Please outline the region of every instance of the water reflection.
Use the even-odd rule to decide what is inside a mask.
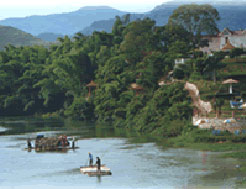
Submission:
[[[37,189],[36,185],[61,186],[66,186],[66,188],[118,188],[116,187],[126,188],[197,188],[201,187],[234,188],[242,185],[246,177],[245,171],[241,171],[245,163],[232,159],[222,159],[217,157],[219,153],[204,152],[188,149],[176,149],[168,148],[164,149],[156,144],[152,137],[146,137],[136,136],[135,132],[123,130],[119,128],[115,129],[109,125],[105,125],[67,120],[52,120],[30,119],[21,120],[20,117],[17,121],[13,120],[4,120],[0,121],[5,128],[10,128],[0,138],[0,146],[1,152],[0,159],[1,163],[0,176],[0,186],[10,186],[27,185]],[[26,142],[27,138],[35,139],[36,135],[41,133],[46,136],[57,136],[64,134],[78,138],[76,145],[80,149],[69,150],[64,153],[50,152],[41,153],[34,150],[24,150],[27,146]],[[88,152],[92,152],[95,157],[99,156],[102,160],[112,171],[112,176],[102,176],[99,175],[92,177],[80,173],[79,167],[84,164],[88,164]]]

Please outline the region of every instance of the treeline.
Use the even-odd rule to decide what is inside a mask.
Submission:
[[[130,22],[129,14],[122,18],[117,17],[111,33],[101,32],[94,32],[92,36],[85,36],[78,32],[73,38],[66,37],[58,39],[60,44],[54,44],[48,48],[40,46],[19,48],[9,45],[0,54],[0,116],[44,114],[51,113],[63,116],[69,116],[85,120],[114,121],[114,125],[135,128],[142,132],[154,132],[160,135],[178,135],[182,130],[185,121],[189,121],[192,114],[188,92],[184,90],[184,82],[159,87],[158,81],[166,76],[173,68],[175,58],[188,56],[194,50],[194,32],[188,30],[180,24],[170,23],[164,26],[156,26],[154,21],[148,18]],[[89,98],[87,84],[93,79],[97,85],[96,89],[91,89],[91,94]],[[140,92],[133,89],[130,84],[136,84],[142,88]]]

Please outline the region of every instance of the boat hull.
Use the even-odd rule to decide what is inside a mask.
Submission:
[[[102,165],[100,170],[96,167],[98,166],[92,165],[94,166],[88,166],[80,167],[80,172],[84,174],[93,175],[110,175],[112,174],[110,168],[108,168],[103,165]]]

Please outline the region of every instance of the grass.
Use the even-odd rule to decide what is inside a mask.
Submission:
[[[224,136],[216,136],[212,135],[211,131],[205,130],[194,129],[194,130],[184,132],[183,134],[177,137],[173,137],[166,139],[158,140],[160,141],[156,142],[164,147],[183,148],[190,148],[203,151],[222,152],[229,152],[231,153],[227,153],[226,157],[242,158],[246,158],[246,143],[242,142],[241,142],[246,136],[242,135],[236,136],[229,133],[225,133]],[[245,155],[244,153],[245,150]]]
[[[233,152],[225,153],[220,155],[221,158],[233,158],[242,159],[246,159],[246,151],[242,151],[240,152]]]

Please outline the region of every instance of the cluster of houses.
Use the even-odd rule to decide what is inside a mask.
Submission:
[[[224,30],[218,33],[214,36],[203,36],[201,41],[202,41],[203,46],[199,47],[199,51],[201,51],[205,54],[211,56],[214,52],[221,51],[228,52],[235,48],[241,48],[246,49],[246,30],[232,31],[226,27]],[[246,120],[241,120],[239,121],[234,118],[234,110],[237,109],[242,110],[246,108],[246,103],[241,100],[240,102],[230,100],[231,110],[232,108],[232,114],[231,118],[221,118],[217,117],[217,112],[215,117],[209,117],[200,115],[194,112],[193,119],[193,125],[198,126],[201,128],[209,128],[214,127],[220,130],[227,130],[233,132],[236,130],[241,130],[246,124]],[[174,64],[174,69],[179,67],[179,65],[189,62],[190,58],[176,58]],[[230,89],[228,94],[232,94],[232,83],[228,83],[230,84]],[[233,80],[233,83],[236,83],[240,81]],[[226,84],[225,81],[221,84]]]
[[[232,31],[230,29],[226,28],[221,32],[217,33],[217,35],[212,35],[214,36],[208,35],[202,36],[203,47],[199,47],[199,51],[200,51],[208,55],[210,55],[217,51],[230,51],[234,48],[245,48],[246,50],[246,30]],[[189,62],[190,58],[177,58],[179,59],[175,59],[174,66],[175,64],[174,68],[176,68],[181,64],[185,64],[188,60]]]
[[[215,36],[204,36],[203,35],[202,40],[206,42],[207,45],[204,47],[200,47],[200,51],[209,54],[216,51],[229,51],[234,48],[246,48],[246,30],[232,31],[230,29],[226,28],[221,32],[220,32]]]

